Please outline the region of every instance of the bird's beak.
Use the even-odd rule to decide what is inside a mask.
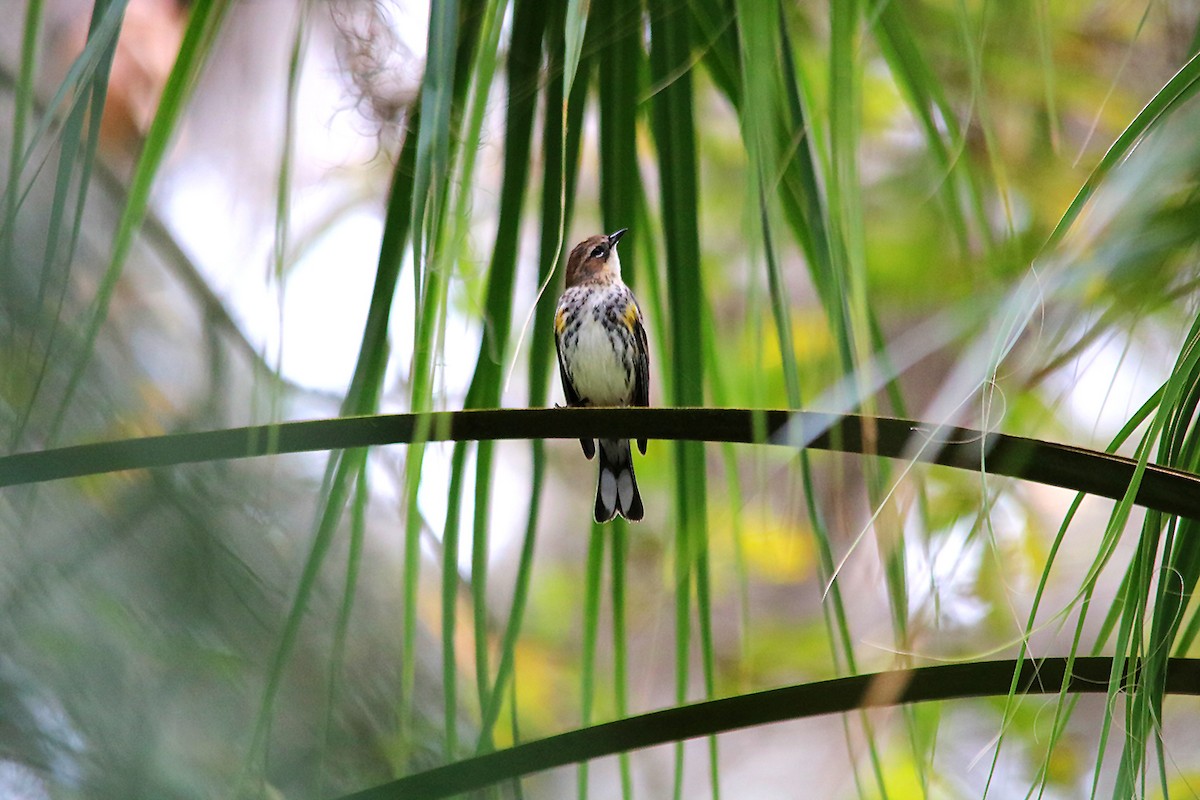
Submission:
[[[622,228],[607,236],[610,247],[615,247],[624,234],[629,230],[626,228]]]

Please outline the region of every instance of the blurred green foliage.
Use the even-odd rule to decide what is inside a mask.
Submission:
[[[560,254],[589,233],[629,226],[621,257],[651,327],[654,403],[872,411],[1071,442],[1197,471],[1194,297],[1200,228],[1194,8],[1188,3],[1034,2],[753,3],[716,0],[543,4],[530,0],[438,0],[429,19],[394,18],[373,0],[275,1],[287,25],[257,33],[292,45],[255,100],[285,109],[291,140],[255,130],[254,104],[224,105],[217,53],[257,65],[236,3],[166,4],[176,28],[140,27],[143,0],[97,0],[73,50],[56,9],[27,0],[0,41],[0,364],[0,417],[10,453],[75,443],[399,408],[505,407],[560,402],[548,345]],[[332,453],[325,465],[297,456],[99,475],[0,492],[0,739],[9,790],[35,796],[332,796],[565,728],[696,699],[939,659],[1101,652],[1142,659],[1195,648],[1196,524],[1087,501],[1075,515],[1062,491],[867,456],[783,454],[757,447],[656,442],[637,466],[649,518],[618,535],[589,528],[592,469],[569,442]],[[756,746],[779,773],[748,776],[720,745],[637,755],[575,777],[579,793],[642,795],[786,791],[811,770],[829,794],[877,797],[1050,793],[1180,794],[1200,755],[1153,673],[1120,718],[1112,702],[1009,698],[807,722],[786,745],[764,734]],[[151,189],[164,164],[227,124],[253,162],[256,136],[278,144],[259,227],[274,237],[279,297],[287,294],[288,242],[320,238],[290,180],[318,166],[292,162],[306,52],[340,53],[346,105],[392,110],[365,170],[322,179],[364,182],[384,224],[367,320],[314,316],[310,326],[364,326],[356,374],[344,398],[289,384],[175,240]],[[114,125],[127,104],[126,59],[167,42],[173,59],[146,126]],[[429,24],[421,78],[401,100],[372,93],[396,31]],[[209,147],[208,175],[228,187],[252,183]],[[553,774],[525,792],[561,796],[571,781]],[[233,227],[236,211],[210,208],[212,238]]]

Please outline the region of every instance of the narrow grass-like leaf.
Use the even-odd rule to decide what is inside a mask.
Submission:
[[[921,667],[835,679],[712,700],[640,715],[569,732],[431,770],[345,796],[340,800],[431,800],[475,790],[518,775],[529,774],[616,753],[787,720],[804,719],[827,714],[932,701],[1007,695],[1016,672],[1018,693],[1033,695],[1054,694],[1064,685],[1070,693],[1099,694],[1107,689],[1113,658],[1082,656],[1069,665],[1066,658],[1044,658],[1018,665],[1015,660],[988,661]],[[1169,695],[1200,696],[1200,659],[1171,659],[1165,688]],[[1118,687],[1124,690],[1137,682],[1138,670],[1132,667],[1119,676]]]
[[[739,44],[738,13],[734,0],[697,0],[690,3],[691,19],[696,36],[698,50],[702,55],[709,75],[721,92],[738,107],[741,101],[741,52]]]
[[[799,408],[801,403],[798,366],[792,337],[791,302],[776,254],[771,229],[771,203],[776,177],[782,170],[782,155],[771,123],[780,116],[775,104],[783,94],[779,81],[780,71],[772,55],[783,61],[777,38],[779,31],[777,21],[782,11],[774,1],[751,9],[747,0],[739,0],[737,6],[742,40],[740,44],[743,105],[740,114],[747,156],[751,165],[748,195],[757,201],[764,257],[766,261],[769,293],[780,349],[786,394],[790,407]]]
[[[327,700],[321,735],[321,767],[318,771],[318,784],[323,790],[324,784],[323,778],[327,752],[330,747],[330,734],[335,722],[335,699],[341,684],[349,625],[359,581],[370,496],[369,491],[368,470],[364,469],[357,474],[352,509],[345,578],[342,595],[334,628],[330,654],[329,675],[326,693]]]
[[[951,222],[963,257],[970,255],[970,236],[978,236],[987,248],[992,246],[992,230],[986,216],[976,174],[962,156],[965,145],[954,110],[947,100],[941,84],[933,73],[922,52],[928,49],[919,42],[902,6],[895,3],[881,3],[876,6],[874,27],[875,37],[899,86],[907,96],[909,108],[919,123],[930,153],[945,177],[939,187],[946,216]],[[964,214],[968,209],[972,215],[969,221]]]
[[[79,86],[61,131],[55,197],[51,209],[38,300],[39,306],[44,302],[49,277],[54,272],[64,216],[72,210],[69,196],[74,178],[78,195],[73,205],[75,221],[64,260],[69,270],[79,231],[79,222],[87,195],[98,142],[101,113],[104,107],[120,23],[123,18],[126,4],[123,0],[98,0],[93,7],[85,47],[99,48],[93,71]],[[75,174],[76,159],[80,160],[79,175]],[[31,23],[36,31],[37,23],[35,19]],[[15,173],[9,180],[15,180],[19,173]],[[26,35],[30,35],[35,31],[27,30]]]
[[[435,330],[444,331],[451,263],[468,238],[471,222],[470,210],[478,149],[464,146],[461,151],[455,215],[454,246],[445,247],[438,255],[425,292],[426,309],[414,360],[413,403],[432,407],[432,385],[435,350],[433,344]],[[456,644],[459,589],[459,522],[461,491],[452,491],[442,541],[442,578],[441,582],[443,697],[446,758],[453,758],[458,750],[458,690]],[[464,142],[479,142],[498,61],[498,48],[507,0],[490,0],[479,34],[481,43],[472,76],[467,129],[464,135]],[[423,455],[410,451],[413,479],[410,483],[409,504],[416,506]],[[419,526],[414,517],[410,536],[405,539],[413,552],[418,553]],[[465,452],[455,452],[459,484]]]
[[[652,126],[657,146],[666,265],[667,306],[670,310],[670,366],[673,374],[671,402],[678,406],[702,404],[704,395],[702,343],[695,333],[703,322],[704,287],[698,227],[698,182],[691,73],[691,16],[683,5],[655,4],[650,9],[651,46],[650,70],[655,91],[652,101]],[[695,571],[707,542],[707,494],[703,445],[679,443],[675,447],[676,579],[676,700],[683,703],[687,695],[690,618],[690,585],[694,574],[698,580],[708,577]],[[676,750],[675,797],[682,793],[682,744]],[[701,650],[705,663],[714,658],[710,648]],[[704,616],[699,620],[702,628],[712,623]],[[715,780],[712,789],[715,797],[719,790]]]
[[[625,568],[628,549],[628,526],[622,521],[618,521],[612,528],[611,545],[611,589],[613,656],[613,687],[615,702],[615,712],[618,719],[629,717],[627,668],[628,664],[626,614],[626,585]],[[632,779],[628,754],[622,752],[619,757],[619,766],[622,797],[628,800],[633,796]]]
[[[375,279],[356,366],[341,408],[342,415],[367,413],[375,408],[387,362],[387,334],[393,299],[401,268],[411,217],[417,138],[411,135],[405,139],[394,173],[389,194]],[[271,660],[255,725],[255,732],[243,771],[245,779],[252,775],[267,733],[284,666],[290,657],[315,581],[301,578]],[[339,521],[349,482],[357,475],[358,459],[348,459],[343,452],[333,452],[327,462],[313,539],[302,574],[316,576],[319,572]],[[281,428],[274,426],[249,440],[251,446],[269,447],[271,452],[282,451]],[[409,121],[419,125],[419,112],[414,111]]]
[[[57,284],[57,300],[51,318],[51,328],[45,337],[40,364],[35,367],[35,336],[31,334],[26,350],[25,362],[18,372],[36,375],[26,406],[12,432],[11,446],[15,448],[21,439],[31,415],[37,407],[42,386],[52,364],[59,356],[55,347],[63,322],[63,305],[67,292],[99,138],[100,124],[121,21],[124,15],[125,1],[94,3],[84,50],[75,64],[88,63],[91,67],[81,77],[60,132],[54,192],[46,225],[46,234],[35,307],[46,311],[52,285]],[[10,224],[14,222],[20,202],[13,192],[7,204]],[[73,217],[70,234],[64,235],[64,226],[68,217]],[[9,180],[14,187],[20,173],[15,169]]]
[[[491,408],[499,405],[503,376],[501,366],[506,352],[511,324],[521,209],[527,186],[533,122],[535,116],[539,66],[547,17],[545,5],[527,0],[516,0],[508,64],[508,104],[505,125],[504,171],[500,195],[499,221],[488,276],[484,331],[475,370],[467,396],[466,407]],[[491,677],[487,647],[488,637],[487,567],[492,451],[491,443],[482,441],[477,449],[471,583],[475,630],[475,668],[480,707],[488,708]]]
[[[571,217],[578,167],[583,111],[586,102],[588,77],[593,59],[584,57],[577,69],[575,85],[570,89],[565,118],[556,99],[562,96],[562,73],[555,68],[561,59],[562,40],[557,32],[562,22],[554,17],[556,7],[552,6],[547,31],[550,78],[545,94],[546,119],[543,138],[546,156],[543,175],[541,230],[539,264],[539,285],[545,284],[553,274],[559,259],[564,226]],[[531,495],[528,518],[518,566],[509,618],[501,647],[494,685],[490,695],[491,703],[482,716],[479,751],[491,749],[491,732],[515,662],[515,652],[529,590],[545,470],[545,449],[542,440],[534,440],[532,450]],[[544,295],[536,308],[529,360],[529,406],[538,408],[547,402],[551,369],[554,307]]]
[[[12,166],[18,178],[30,172],[29,167],[39,147],[44,144],[51,130],[61,122],[60,115],[64,103],[71,97],[66,116],[70,116],[76,106],[90,101],[87,87],[93,83],[96,71],[107,61],[111,61],[111,48],[117,37],[124,16],[125,2],[106,3],[95,10],[104,12],[92,18],[86,42],[82,50],[72,63],[62,81],[43,111],[41,119],[30,136],[21,156]],[[39,166],[29,177],[29,185],[9,196],[10,213],[15,213],[20,207],[41,167]],[[38,27],[38,20],[27,21],[26,37],[36,34],[29,26]],[[33,53],[26,47],[25,58]],[[32,97],[25,101],[32,107]],[[32,70],[28,74],[32,80]]]
[[[580,668],[581,726],[591,726],[593,720],[596,688],[596,650],[598,638],[598,626],[604,557],[604,528],[592,523],[585,571]],[[585,800],[588,794],[588,765],[585,761],[579,765],[577,776],[577,795],[580,800]]]
[[[1084,632],[1084,625],[1099,572],[1113,555],[1116,539],[1111,534],[1114,529],[1119,530],[1125,523],[1117,518],[1127,506],[1124,498],[1115,510],[1106,533],[1105,543],[1088,573],[1078,599],[1080,614],[1076,625],[1071,652],[1073,658]],[[1131,417],[1110,443],[1107,451],[1112,453],[1129,439],[1148,419],[1152,419],[1151,429],[1161,424],[1164,397],[1168,396],[1168,386],[1164,384]],[[1037,588],[1026,625],[1027,632],[1033,630],[1051,570],[1069,527],[1083,498],[1082,494],[1075,499],[1063,520],[1051,548]],[[1124,577],[1113,604],[1096,637],[1093,652],[1100,652],[1118,623],[1126,613],[1132,569]],[[1075,705],[1074,699],[1069,697],[1064,690],[1056,707],[1054,728],[1046,743],[1047,763],[1064,730]],[[1136,476],[1136,466],[1149,453],[1148,442],[1153,433],[1144,436],[1138,447],[1130,489],[1123,497],[1134,491],[1132,481]],[[988,780],[989,784],[997,766],[1000,750],[999,745],[994,752]],[[1012,712],[1016,690],[1015,684],[1003,716],[1007,720]],[[1110,718],[1107,714],[1101,728],[1101,739],[1106,740],[1109,734]],[[1041,770],[1043,784],[1047,779],[1048,765],[1044,763]],[[1145,524],[1157,526],[1149,514]],[[1117,646],[1118,653],[1126,652],[1124,646]],[[1020,657],[1029,657],[1024,648]],[[1097,764],[1096,781],[1099,776]]]
[[[56,405],[56,412],[47,440],[54,441],[93,353],[100,328],[107,316],[110,304],[136,233],[147,210],[151,188],[200,71],[206,61],[214,38],[229,4],[228,0],[214,0],[193,6],[175,63],[165,84],[159,106],[148,132],[130,184],[125,207],[116,228],[109,265],[101,281],[83,329],[81,351],[71,369],[71,376]]]
[[[411,230],[413,251],[416,309],[424,308],[422,298],[428,278],[426,254],[423,250],[423,243],[436,240],[440,212],[427,217],[426,208],[440,209],[446,189],[450,159],[451,117],[455,93],[460,6],[458,0],[445,0],[432,5],[430,9],[426,61],[421,90],[419,123],[416,127],[417,147],[414,170]],[[414,334],[418,339],[428,324],[419,314],[414,316]]]
[[[1200,555],[1194,535],[1188,535],[1195,522],[1171,518],[1166,521],[1166,535],[1163,542],[1163,564],[1156,577],[1157,586],[1153,604],[1153,621],[1149,636],[1148,657],[1154,660],[1158,669],[1176,643],[1186,612],[1200,576]],[[1157,455],[1173,466],[1189,471],[1197,470],[1197,431],[1192,423],[1200,398],[1200,378],[1193,361],[1190,373],[1182,375],[1186,395],[1173,411],[1166,429]],[[1148,514],[1146,525],[1150,522]]]
[[[333,534],[341,517],[350,483],[362,470],[365,464],[366,449],[356,449],[340,454],[332,460],[333,473],[328,474],[322,489],[323,507],[309,551],[298,582],[295,594],[268,667],[263,695],[257,715],[251,740],[236,787],[238,791],[258,783],[261,775],[260,759],[264,757],[276,698],[283,681],[284,668],[296,644],[308,599],[316,589],[320,571],[333,540]]]
[[[457,719],[458,715],[458,677],[456,648],[458,605],[460,579],[458,563],[461,505],[467,448],[460,444],[454,448],[451,460],[451,479],[448,489],[449,502],[443,531],[441,593],[443,617],[442,621],[443,697],[443,713],[445,730],[445,749],[447,758],[452,758],[458,749]],[[486,724],[481,731],[481,741],[487,740],[490,749],[491,724]],[[495,713],[498,713],[499,703],[495,702]],[[415,616],[412,627],[415,635]]]
[[[1183,608],[1180,598],[1194,586],[1197,575],[1167,568],[1174,554],[1176,524],[1174,518],[1165,520],[1160,512],[1150,512],[1144,518],[1138,550],[1126,574],[1125,604],[1116,653],[1124,653],[1129,660],[1143,659],[1144,678],[1126,705],[1125,744],[1117,777],[1117,790],[1135,791],[1146,778],[1146,742],[1153,740],[1161,744],[1160,725],[1167,659],[1180,622]],[[1194,322],[1163,392],[1162,401],[1143,442],[1148,458],[1150,439],[1157,438],[1158,457],[1173,466],[1181,463],[1181,455],[1187,446],[1196,409],[1198,376],[1200,368],[1200,317]],[[1163,564],[1158,563],[1161,548]]]
[[[448,204],[448,167],[457,149],[460,112],[470,86],[483,24],[483,0],[442,4],[430,14],[430,51],[438,50],[427,62],[422,91],[433,91],[437,96],[429,102],[428,111],[437,117],[430,125],[425,124],[426,103],[423,95],[419,120],[410,120],[410,138],[413,142],[411,170],[406,176],[408,219],[392,222],[404,236],[412,232],[414,261],[414,348],[411,371],[410,403],[415,410],[431,409],[435,336],[443,324],[451,260],[459,250],[446,246],[446,227],[442,224]],[[406,504],[404,550],[403,663],[401,669],[401,728],[410,731],[416,711],[416,672],[417,604],[420,580],[420,534],[424,524],[418,501],[428,430],[421,429],[406,454],[404,479]],[[374,382],[381,382],[386,362],[387,343],[385,327],[374,345],[381,358]],[[452,535],[443,539],[443,557],[455,559],[458,540]],[[456,742],[456,712],[445,719],[447,744]],[[494,66],[494,56],[490,53],[480,64],[481,81]],[[457,574],[443,581],[444,592],[457,592]],[[452,705],[458,700],[453,687],[445,702]],[[473,166],[474,153],[464,159],[467,169]],[[457,509],[452,505],[447,522],[456,517]],[[461,464],[462,454],[456,451],[453,459]],[[444,623],[454,627],[453,613]],[[452,661],[443,663],[444,670],[453,668]],[[442,677],[453,682],[453,674]],[[453,10],[454,19],[445,16]]]
[[[597,54],[600,128],[597,144],[600,156],[600,209],[605,233],[635,225],[634,213],[642,191],[637,150],[637,100],[640,96],[639,79],[645,57],[641,42],[641,8],[637,0],[614,0],[594,22],[599,50]],[[625,247],[621,261],[623,279],[635,289],[638,285],[636,248]],[[636,228],[630,234],[631,239],[641,234]]]
[[[858,167],[861,103],[859,50],[862,46],[858,2],[852,1],[834,5],[831,17],[830,80],[829,96],[836,99],[831,103],[829,207],[833,230],[840,246],[833,249],[835,271],[843,277],[849,311],[847,328],[834,334],[846,338],[842,348],[851,353],[856,393],[853,399],[870,416],[876,407],[872,385],[875,379],[870,374],[875,341],[873,333],[874,320],[867,288],[863,208]],[[880,557],[884,564],[894,629],[901,650],[906,650],[908,601],[904,547],[888,533],[901,530],[891,505],[884,501],[887,476],[868,461],[865,480],[878,518],[874,524]]]
[[[569,92],[575,80],[576,71],[580,61],[582,49],[585,39],[590,7],[590,0],[567,0],[564,33],[563,59],[562,64],[565,91]],[[563,94],[562,99],[563,103],[567,102],[567,95]]]
[[[651,352],[661,356],[654,363],[661,363],[669,359],[671,331],[670,314],[667,307],[664,270],[660,257],[660,239],[658,228],[651,216],[646,189],[643,185],[634,210],[637,234],[633,242],[637,255],[637,270],[639,274],[638,299],[644,315]],[[662,384],[661,396],[668,398],[674,396],[674,379],[673,370],[661,368],[651,370],[651,378]]]
[[[89,27],[89,39],[96,39],[99,31],[109,38],[93,43],[101,46],[100,55],[88,83],[80,86],[61,133],[54,195],[47,224],[46,246],[43,256],[36,307],[44,310],[53,283],[57,277],[58,289],[50,330],[46,337],[40,365],[32,370],[37,376],[27,405],[12,433],[13,447],[20,441],[33,410],[37,407],[44,379],[48,375],[52,362],[60,355],[54,348],[64,323],[63,312],[99,142],[101,122],[119,30],[111,25],[110,18],[123,19],[125,0],[113,2],[101,0],[94,5]],[[29,373],[34,359],[34,341],[31,335],[23,372]],[[63,228],[68,217],[72,218],[69,235],[64,236]]]
[[[844,328],[833,331],[843,353],[850,353],[850,364],[844,365],[854,381],[854,398],[843,398],[871,415],[878,405],[870,386],[875,382],[873,353],[876,348],[875,321],[868,292],[866,255],[865,212],[858,166],[862,107],[861,4],[855,0],[833,4],[830,19],[829,78],[829,167],[827,188],[831,241],[831,260],[836,283],[843,288],[847,311]],[[887,498],[887,467],[868,460],[863,466],[868,495],[875,514],[871,522],[880,559],[883,564],[894,636],[899,653],[908,651],[908,619],[909,607],[905,550],[901,537],[902,523],[894,506]],[[875,784],[882,798],[888,798],[887,784],[869,720],[862,717]]]
[[[600,205],[604,233],[633,226],[632,237],[648,236],[649,231],[638,231],[634,216],[644,190],[641,182],[637,146],[638,98],[642,95],[639,83],[645,57],[641,41],[642,27],[641,7],[637,0],[619,0],[606,6],[592,23],[599,49],[597,54],[600,127],[598,144],[600,152]],[[613,527],[611,552],[612,576],[611,592],[613,652],[613,686],[618,717],[628,714],[626,663],[625,594],[625,563],[628,531],[622,521]],[[637,248],[627,247],[622,262],[623,279],[636,288],[638,284]],[[628,757],[622,754],[619,763],[622,797],[632,797],[632,779]]]
[[[834,265],[834,234],[830,228],[829,200],[826,195],[817,140],[818,127],[813,124],[802,93],[800,65],[793,52],[789,36],[785,35],[780,38],[781,71],[786,101],[786,113],[781,124],[785,134],[791,133],[790,157],[778,189],[785,216],[789,219],[794,234],[806,253],[813,282],[839,347],[839,354],[844,365],[851,362],[844,336],[837,334],[847,325],[846,296],[842,277]],[[779,21],[781,30],[787,31],[787,23],[781,7]]]
[[[733,570],[738,587],[739,605],[739,651],[745,658],[749,652],[749,633],[751,629],[750,594],[750,579],[745,556],[747,548],[746,531],[742,521],[743,500],[740,470],[736,449],[728,443],[724,443],[721,448],[726,477],[727,506],[729,510],[728,519],[728,534],[731,539],[734,558]],[[718,408],[728,405],[723,366],[718,356],[717,342],[713,333],[716,327],[712,319],[712,307],[705,305],[706,323],[702,329],[709,387],[713,402]]]
[[[796,238],[806,252],[813,280],[833,330],[844,329],[846,317],[841,279],[834,271],[830,233],[827,227],[824,194],[817,175],[817,159],[808,120],[796,79],[797,66],[786,34],[777,40],[784,102],[780,114],[782,133],[787,137],[789,154],[777,191]],[[836,568],[832,545],[814,488],[808,452],[801,452],[798,457],[809,519],[816,542],[822,582],[829,587],[829,602],[822,609],[830,633],[836,667],[858,672],[852,638],[841,595],[841,588],[833,578]],[[788,299],[776,260],[766,184],[759,183],[764,252],[767,262],[773,313],[784,366],[789,405],[801,407],[798,376],[789,380],[787,372],[796,372]],[[753,73],[753,83],[747,82],[742,92],[770,93],[770,72],[746,64]],[[843,364],[851,364],[845,336],[835,336]],[[785,34],[788,29],[782,7],[778,9],[778,29]],[[761,168],[760,180],[765,182],[768,174],[777,174],[766,161]],[[766,29],[757,29],[755,39],[770,39]],[[765,141],[765,153],[783,154]],[[747,152],[753,156],[753,146],[747,141]],[[768,47],[759,40],[758,49]]]
[[[537,522],[541,504],[541,491],[536,489],[531,497],[528,520],[519,560],[512,604],[504,634],[494,683],[488,695],[489,703],[481,715],[480,733],[476,753],[489,752],[493,747],[492,733],[501,708],[501,698],[508,694],[509,685],[514,679],[517,642],[524,616],[532,574]],[[531,476],[534,487],[541,487],[545,474],[544,445],[536,441]],[[516,703],[515,686],[511,696]]]
[[[814,139],[796,79],[797,67],[789,41],[787,19],[779,8],[775,28],[768,27],[747,8],[738,18],[750,31],[739,47],[737,36],[718,32],[708,56],[708,64],[721,74],[744,75],[745,85],[718,80],[742,115],[744,130],[743,137],[752,163],[759,160],[760,203],[772,298],[790,403],[799,407],[798,388],[789,376],[792,328],[787,319],[790,301],[784,295],[770,235],[767,189],[777,190],[795,237],[805,251],[815,287],[824,306],[845,368],[852,371],[854,361],[847,332],[846,292],[843,269],[836,269],[823,183],[819,180]],[[851,672],[856,672],[853,642],[837,582],[829,584],[836,568],[826,527],[813,488],[807,453],[801,453],[799,465],[824,583],[830,586],[829,603],[822,609],[831,634],[835,662],[844,662]],[[697,13],[697,19],[708,20],[711,28],[719,30],[724,12],[719,3],[709,3],[707,11]],[[761,120],[772,115],[779,121],[774,133],[781,143],[776,147]],[[887,383],[895,408],[903,408],[902,400],[892,381]],[[773,113],[768,101],[774,93],[785,98]],[[872,318],[868,326],[877,344],[882,340]],[[785,32],[775,49],[771,44],[774,30]],[[782,76],[782,90],[774,82],[777,74]],[[871,742],[872,763],[879,762]],[[733,53],[741,54],[741,63],[735,60]],[[778,63],[772,63],[771,54],[777,54]]]
[[[830,22],[829,91],[830,96],[828,210],[834,245],[831,249],[833,267],[844,292],[849,313],[846,328],[834,331],[835,336],[844,337],[843,349],[851,354],[853,364],[861,366],[869,361],[871,348],[867,326],[869,301],[866,294],[865,253],[858,159],[861,107],[859,48],[861,48],[859,0],[848,0],[832,5]],[[857,398],[868,402],[868,391],[859,393]],[[856,371],[856,378],[861,381],[870,378]]]
[[[276,301],[280,310],[278,338],[283,341],[283,309],[291,227],[292,185],[294,165],[298,100],[301,80],[301,70],[308,43],[310,19],[313,5],[312,0],[302,0],[297,9],[288,62],[283,121],[283,132],[276,183],[275,214],[271,261],[271,280],[276,291]],[[272,392],[269,419],[278,419],[280,392]],[[275,354],[274,371],[281,372],[283,351],[280,345]]]
[[[11,279],[14,267],[13,237],[18,205],[22,153],[25,147],[27,125],[34,106],[34,85],[40,31],[43,20],[44,0],[28,0],[24,17],[19,74],[13,92],[13,110],[9,159],[3,205],[5,213],[3,227],[0,231],[0,276]],[[2,331],[2,335],[8,335],[10,331]]]
[[[459,249],[447,245],[447,227],[442,223],[449,200],[445,179],[447,167],[440,159],[450,160],[450,115],[447,111],[445,136],[425,150],[423,163],[422,145],[427,143],[421,136],[442,134],[421,129],[417,139],[412,222],[415,296],[414,311],[414,343],[410,375],[410,406],[417,412],[431,409],[435,351],[444,322],[451,264]],[[416,661],[408,654],[415,653],[417,630],[416,608],[420,589],[421,567],[420,538],[424,525],[418,495],[422,479],[427,431],[420,431],[406,453],[404,465],[405,529],[404,541],[403,662],[401,673],[401,728],[407,732],[413,729],[416,705]],[[457,713],[446,713],[446,746],[456,745]],[[447,562],[456,564],[457,540],[443,539],[443,572]],[[427,65],[425,84],[430,83],[429,68],[446,69],[454,63],[451,57],[441,54]],[[443,576],[443,609],[447,592],[456,597],[458,582],[456,573],[449,578]],[[452,687],[445,699],[447,711],[453,711],[457,696]],[[432,81],[439,87],[455,85],[453,74]],[[454,614],[443,620],[443,630],[454,628]],[[427,173],[430,164],[437,164],[436,178]],[[442,41],[438,46],[453,49],[452,42]],[[436,14],[431,14],[431,40],[435,23]],[[450,105],[453,99],[447,88],[445,100]],[[453,660],[443,662],[444,671],[452,666]],[[444,685],[451,676],[444,673]]]
[[[1047,240],[1045,247],[1049,248],[1059,243],[1074,223],[1105,177],[1130,154],[1136,145],[1146,134],[1196,93],[1200,86],[1200,53],[1194,53],[1180,69],[1150,100],[1110,146],[1077,193]]]

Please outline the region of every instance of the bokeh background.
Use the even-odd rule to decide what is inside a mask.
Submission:
[[[560,255],[589,234],[628,226],[621,262],[648,320],[654,404],[806,409],[906,416],[1139,455],[1191,470],[1189,361],[1200,222],[1200,110],[1194,99],[1199,8],[1194,2],[600,2],[341,0],[20,0],[0,27],[0,175],[0,426],[7,452],[346,414],[562,404],[547,321],[561,284]],[[379,447],[105,474],[0,491],[0,793],[10,797],[339,796],[476,752],[683,702],[898,666],[1013,656],[1195,650],[1194,574],[1171,565],[1173,522],[1058,489],[903,461],[745,445],[655,443],[635,462],[648,516],[640,525],[592,526],[593,469],[572,441]],[[1194,699],[1172,699],[1137,721],[1121,699],[995,698],[777,724],[544,773],[495,790],[502,796],[973,797],[1195,794],[1200,778]],[[1148,632],[1162,587],[1184,593],[1177,638],[1164,644]],[[1158,446],[1161,414],[1179,410],[1179,447]]]

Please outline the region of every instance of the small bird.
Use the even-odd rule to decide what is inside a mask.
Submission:
[[[649,355],[642,315],[634,295],[622,281],[617,245],[627,228],[610,234],[591,236],[573,248],[566,266],[565,289],[558,303],[555,318],[555,334],[560,374],[568,406],[649,406]],[[600,439],[598,481],[594,513],[596,522],[608,522],[618,513],[630,521],[642,520],[644,510],[634,473],[629,440]],[[590,439],[581,439],[582,450],[589,460],[596,454],[596,443]],[[637,440],[640,453],[646,453],[646,439]]]

